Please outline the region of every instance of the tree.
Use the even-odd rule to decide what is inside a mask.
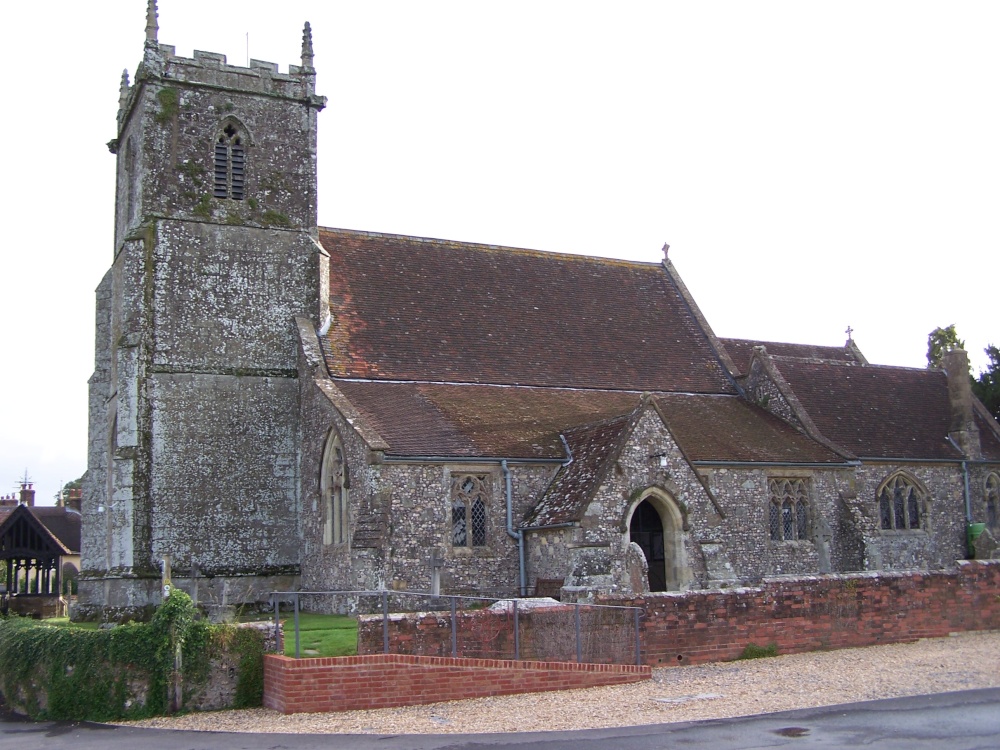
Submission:
[[[69,490],[82,488],[83,475],[80,478],[67,482],[59,492],[57,492],[54,498],[57,502],[61,501],[64,497],[68,495]]]
[[[978,378],[973,379],[972,388],[973,392],[993,415],[996,419],[1000,420],[1000,349],[990,343],[984,350],[990,361],[988,367],[979,374]]]
[[[954,349],[965,349],[965,342],[958,338],[954,323],[944,328],[938,327],[928,335],[928,342],[927,359],[929,368],[939,368],[945,353]]]

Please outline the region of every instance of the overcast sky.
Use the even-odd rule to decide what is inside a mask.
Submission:
[[[987,343],[999,343],[997,227],[1000,165],[1000,2],[706,2],[389,2],[160,0],[159,39],[187,57],[196,49],[225,53],[232,65],[250,58],[298,64],[303,21],[313,23],[318,92],[330,99],[319,119],[319,219],[325,225],[657,262],[664,244],[715,332],[721,336],[840,345],[847,325],[871,362],[922,368],[930,329],[955,322],[979,370]],[[145,0],[66,1],[6,4],[0,14],[0,48],[5,52],[2,203],[5,219],[0,271],[4,307],[0,471],[0,495],[12,492],[26,468],[44,502],[86,469],[87,379],[93,371],[93,292],[112,260],[114,162],[105,145],[115,134],[120,71],[134,72],[142,54]]]

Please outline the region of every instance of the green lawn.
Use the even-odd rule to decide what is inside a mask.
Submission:
[[[357,655],[357,619],[341,615],[326,615],[300,612],[299,617],[300,643],[300,656],[306,658]],[[290,613],[282,612],[281,617],[283,624],[285,644],[284,655],[294,657],[295,653],[295,639],[294,616]],[[274,621],[273,619],[262,616],[254,619]]]
[[[300,657],[357,655],[357,620],[349,616],[300,613],[299,617],[300,633]],[[293,614],[282,612],[282,620],[284,624],[285,656],[295,656],[295,635]],[[98,622],[86,622],[74,623],[64,617],[42,620],[42,624],[55,626],[88,629],[95,629],[100,626]],[[254,619],[269,619],[263,617]]]
[[[357,651],[357,619],[340,615],[325,615],[306,613],[300,613],[299,618],[300,642],[300,656],[305,657],[328,656],[342,656],[355,655]],[[284,622],[285,656],[295,656],[295,633],[293,616],[288,615],[282,618]]]

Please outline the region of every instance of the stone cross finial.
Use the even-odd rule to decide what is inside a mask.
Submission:
[[[668,257],[670,246],[668,243],[664,243],[662,250],[665,261]]]
[[[852,334],[854,329],[850,326],[848,326],[845,332],[847,334],[848,340],[849,342],[852,338]]]
[[[314,54],[313,48],[311,26],[307,20],[304,25],[302,41],[301,64],[303,68],[313,68]]]
[[[156,0],[148,0],[147,11],[146,30],[146,42],[156,44],[157,42],[158,25],[157,20],[158,16]]]

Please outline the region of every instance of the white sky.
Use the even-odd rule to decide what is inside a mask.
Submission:
[[[160,0],[160,39],[188,57],[195,48],[228,54],[229,63],[245,65],[248,33],[251,57],[287,65],[299,61],[302,24],[309,19],[314,29],[318,90],[330,103],[320,115],[320,224],[658,262],[663,242],[717,335],[840,345],[847,325],[870,362],[924,367],[928,331],[956,322],[977,370],[986,363],[982,347],[999,342],[997,229],[1000,164],[1000,2],[745,2],[388,2]],[[7,494],[27,468],[43,503],[86,469],[87,380],[93,369],[93,291],[112,260],[114,161],[104,144],[114,136],[121,70],[133,73],[142,53],[145,0],[6,3],[0,14],[0,45],[7,61],[0,133],[4,156],[0,195],[7,225],[0,254],[0,289],[6,313],[0,332],[3,366],[0,428],[0,493]]]

